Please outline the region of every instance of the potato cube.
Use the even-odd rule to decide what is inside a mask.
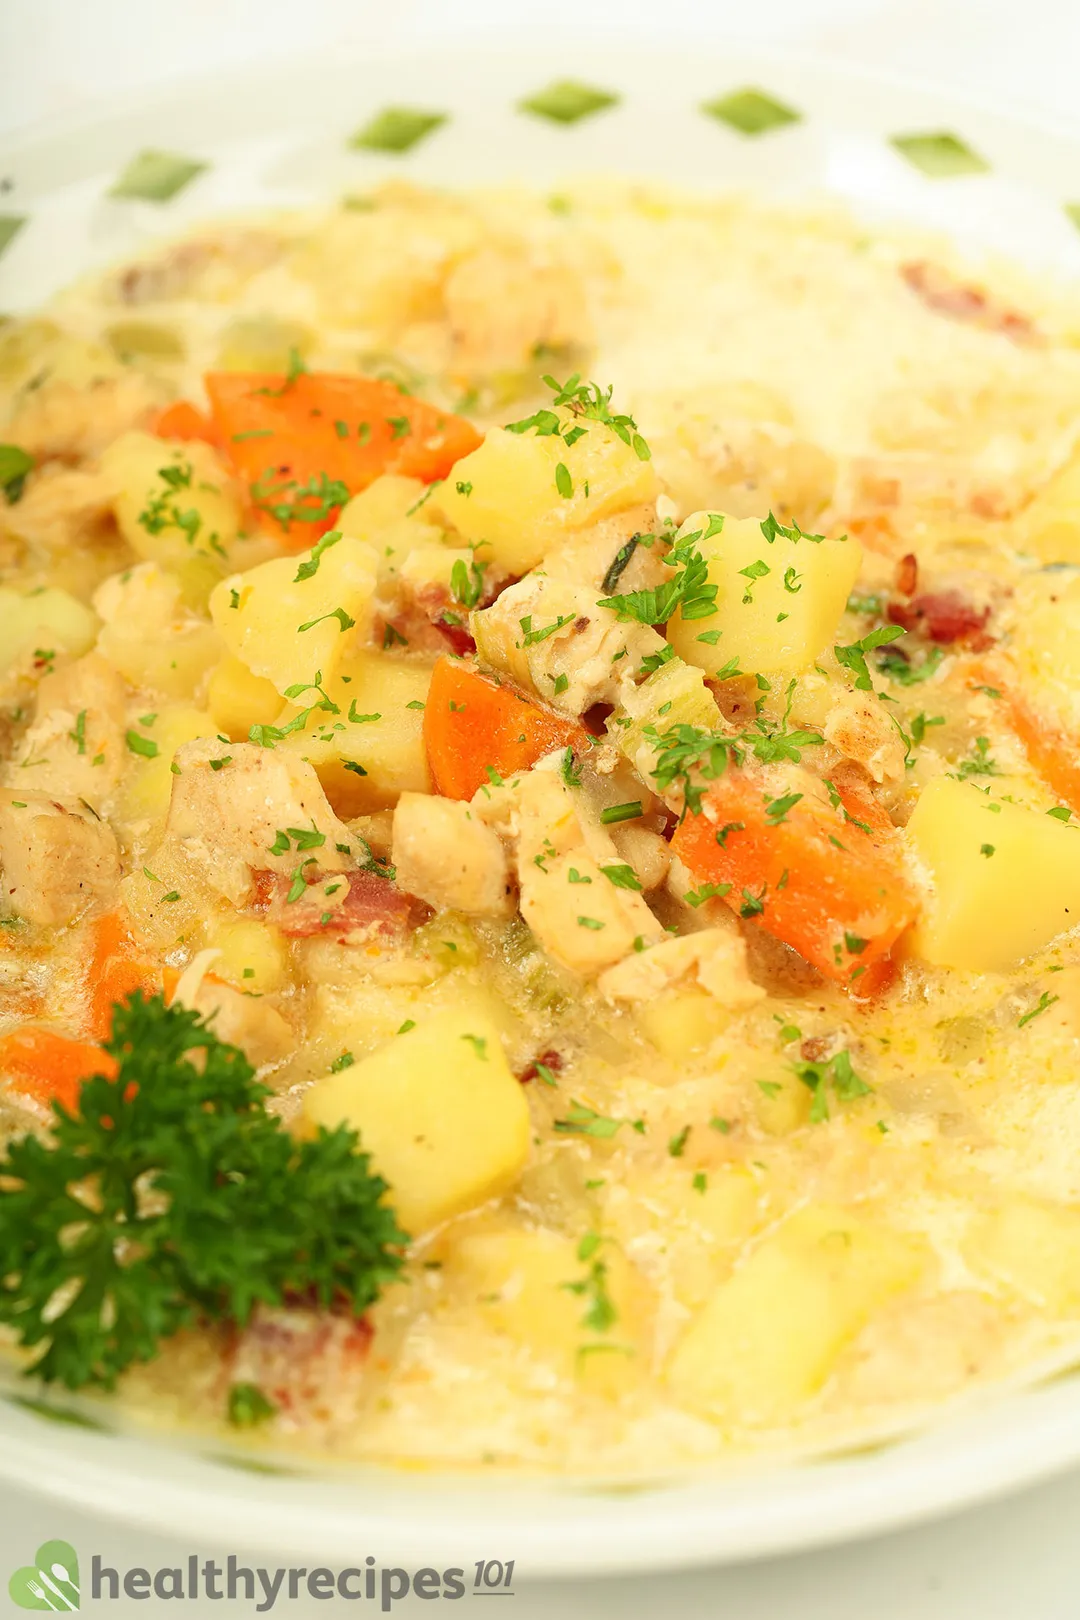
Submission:
[[[239,658],[229,655],[221,661],[211,674],[207,695],[207,704],[216,729],[235,741],[248,740],[252,726],[273,724],[282,711],[283,699],[273,683],[253,673]]]
[[[287,978],[289,967],[289,948],[284,936],[273,926],[251,918],[222,917],[212,921],[206,931],[206,945],[221,952],[213,965],[213,973],[235,987],[259,995],[273,992],[281,988]]]
[[[595,1392],[616,1394],[632,1375],[640,1326],[642,1288],[617,1244],[611,1239],[584,1238],[585,1259],[580,1242],[550,1230],[494,1229],[466,1233],[451,1248],[447,1279],[467,1298],[473,1310],[492,1327],[527,1347],[534,1355],[555,1363],[564,1375],[572,1374]]]
[[[345,1122],[359,1131],[363,1146],[391,1187],[391,1200],[405,1229],[414,1236],[505,1191],[517,1179],[529,1155],[530,1119],[523,1089],[511,1072],[494,1022],[451,1008],[424,1021],[353,1066],[316,1082],[304,1098],[305,1117],[311,1125],[331,1128]]]
[[[690,987],[685,989],[669,991],[635,1010],[636,1021],[646,1035],[664,1056],[673,1062],[680,1063],[705,1050],[724,1030],[730,1021],[730,1014],[718,1000],[701,989]]]
[[[734,659],[742,672],[798,673],[809,668],[833,639],[860,568],[862,548],[854,538],[790,540],[778,532],[770,540],[766,526],[755,519],[738,519],[700,511],[687,518],[678,532],[679,540],[698,533],[697,549],[707,562],[709,582],[717,586],[716,611],[703,618],[684,619],[678,611],[668,627],[669,640],[683,659],[714,675]]]
[[[21,656],[38,648],[80,656],[93,647],[100,622],[91,608],[63,589],[50,587],[27,593],[0,586],[0,673],[14,665]]]
[[[402,791],[431,792],[431,785],[423,739],[423,711],[431,676],[429,668],[382,654],[360,651],[347,658],[333,677],[324,676],[323,689],[339,709],[337,714],[315,709],[303,729],[289,734],[278,746],[293,749],[313,765],[331,802],[340,815],[353,816],[394,805]],[[278,723],[282,726],[313,696],[307,693],[295,707],[287,708]]]
[[[229,651],[285,696],[289,688],[312,682],[319,673],[324,682],[334,674],[348,652],[369,625],[377,575],[377,560],[374,548],[346,535],[322,549],[313,573],[304,572],[314,560],[312,551],[276,558],[220,582],[210,598],[210,614]]]
[[[171,767],[177,749],[184,743],[203,737],[216,736],[216,727],[211,714],[193,707],[175,706],[161,710],[150,725],[139,725],[133,729],[158,751],[152,758],[134,753],[128,776],[123,788],[120,810],[121,818],[127,822],[163,819],[168,810],[174,777]]]
[[[907,827],[916,853],[932,875],[935,890],[908,941],[911,952],[935,964],[974,971],[1001,971],[1048,944],[1058,934],[1080,922],[1080,832],[1024,805],[992,802],[972,784],[938,776],[925,787]]]
[[[1080,453],[1075,453],[1037,493],[1017,521],[1017,545],[1046,562],[1080,562]]]
[[[192,699],[208,671],[222,656],[221,639],[212,625],[188,611],[182,603],[182,586],[178,576],[149,561],[105,581],[95,595],[95,605],[105,622],[98,639],[98,651],[127,681],[174,699]]]
[[[825,1382],[840,1351],[891,1298],[915,1284],[927,1261],[922,1241],[876,1225],[844,1208],[811,1204],[790,1217],[759,1243],[746,1260],[715,1291],[678,1342],[667,1369],[667,1381],[678,1399],[730,1426],[785,1422]]]
[[[114,511],[122,536],[139,556],[183,574],[195,558],[201,561],[206,580],[220,576],[228,566],[227,555],[240,530],[241,504],[227,468],[212,447],[199,441],[166,441],[144,432],[127,432],[114,441],[101,456],[101,468],[115,488]]]
[[[1034,1304],[1059,1315],[1076,1316],[1080,1311],[1080,1208],[1044,1203],[1023,1196],[1005,1199],[999,1208],[976,1219],[969,1231],[964,1246],[964,1257],[976,1272],[1000,1282]]]
[[[391,580],[400,573],[406,560],[419,548],[439,549],[443,530],[428,521],[428,486],[419,480],[396,475],[383,475],[364,491],[350,500],[340,513],[336,526],[342,533],[371,544],[377,552],[380,576]]]
[[[539,436],[534,428],[522,433],[493,429],[479,448],[457,462],[451,475],[431,499],[430,507],[470,543],[486,543],[480,557],[492,556],[499,567],[512,574],[525,574],[565,535],[635,505],[654,501],[661,487],[651,462],[643,461],[606,424],[558,413],[564,432],[583,426],[586,432],[569,444],[558,432]]]

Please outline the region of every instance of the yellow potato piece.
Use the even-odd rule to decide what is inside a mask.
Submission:
[[[130,822],[146,819],[154,820],[163,819],[168,810],[174,776],[171,767],[177,749],[186,742],[217,735],[213,717],[205,711],[191,706],[181,705],[161,710],[149,726],[137,725],[133,729],[159,750],[153,759],[133,754],[132,767],[123,788],[120,807],[122,818]]]
[[[808,669],[832,641],[861,564],[861,546],[853,538],[792,541],[779,534],[770,542],[757,519],[738,519],[711,512],[697,512],[688,517],[678,532],[679,539],[698,533],[697,551],[707,560],[709,582],[717,586],[716,612],[701,619],[684,619],[678,611],[668,626],[668,638],[682,659],[714,675],[734,659],[743,672],[796,673]]]
[[[495,1024],[486,1018],[451,1009],[425,1020],[352,1067],[318,1081],[304,1097],[304,1114],[310,1125],[333,1128],[343,1122],[359,1130],[362,1145],[392,1189],[390,1197],[405,1230],[414,1236],[506,1190],[517,1179],[529,1155],[530,1113],[521,1086],[509,1068]]]
[[[723,1032],[730,1020],[730,1015],[716,998],[697,988],[666,992],[649,1003],[636,1009],[635,1018],[642,1030],[663,1055],[672,1061],[679,1062],[704,1049]]]
[[[872,1223],[846,1209],[822,1204],[806,1206],[763,1239],[739,1268],[716,1289],[677,1344],[667,1369],[667,1381],[677,1399],[731,1426],[791,1421],[800,1406],[824,1384],[840,1351],[891,1298],[915,1284],[928,1258],[923,1242]]]
[[[273,683],[253,673],[240,659],[230,655],[221,661],[211,674],[207,694],[207,704],[217,731],[225,733],[233,741],[247,741],[252,726],[273,724],[282,711],[283,699]]]
[[[14,664],[20,656],[39,647],[81,656],[94,645],[100,621],[92,609],[61,588],[50,587],[27,593],[0,586],[0,672]]]
[[[324,680],[333,675],[355,641],[368,627],[377,577],[377,555],[371,546],[345,535],[322,550],[313,574],[296,579],[314,559],[312,551],[276,558],[223,580],[210,595],[210,615],[229,651],[258,676],[270,681],[284,697],[290,687],[312,682],[318,672]]]
[[[1044,1203],[1023,1196],[1004,1200],[999,1208],[975,1220],[964,1243],[964,1256],[975,1272],[998,1281],[1033,1303],[1058,1315],[1080,1315],[1080,1208]]]
[[[580,424],[587,431],[569,446],[560,434],[538,436],[534,428],[520,434],[501,429],[490,431],[482,446],[456,463],[452,473],[429,504],[468,541],[485,544],[481,557],[491,556],[505,571],[520,575],[530,570],[566,533],[591,525],[606,516],[655,499],[660,487],[655,469],[603,423],[574,418],[566,411],[558,413],[566,430]]]
[[[114,510],[120,531],[137,555],[182,574],[196,561],[201,564],[207,580],[220,576],[228,566],[227,553],[239,533],[241,507],[229,472],[212,447],[198,441],[167,441],[143,432],[127,432],[115,440],[101,456],[101,469],[115,486]]]
[[[287,976],[289,965],[289,946],[282,934],[271,925],[249,918],[220,917],[211,921],[206,934],[206,945],[221,952],[212,967],[213,973],[239,989],[262,995],[280,989]]]
[[[938,776],[925,787],[907,827],[915,852],[933,877],[934,892],[908,942],[911,952],[934,964],[974,971],[1002,971],[1048,943],[1058,934],[1080,922],[1080,832],[1038,811],[1005,802],[997,806],[972,784]]]
[[[324,680],[323,687],[340,712],[335,715],[319,709],[312,713],[303,730],[288,734],[277,746],[293,749],[313,765],[334,808],[341,815],[354,816],[394,805],[403,791],[430,792],[431,785],[423,739],[423,709],[431,679],[431,669],[375,652],[358,652],[344,661],[336,676]],[[299,707],[312,701],[312,694],[306,694],[283,713],[278,724],[284,726]]]
[[[1016,543],[1019,549],[1030,551],[1045,562],[1080,562],[1080,454],[1075,454],[1048,481],[1038,492],[1018,520]]]

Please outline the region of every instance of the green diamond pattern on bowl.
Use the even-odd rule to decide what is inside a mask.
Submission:
[[[570,125],[618,104],[618,95],[572,80],[560,80],[517,103],[519,110],[558,123]]]
[[[0,215],[0,253],[1,255],[27,222],[26,216],[14,215]]]
[[[802,114],[759,89],[748,87],[730,93],[713,101],[702,104],[701,111],[747,136],[756,136],[801,120]]]
[[[1074,226],[1080,231],[1080,203],[1064,203],[1063,208],[1064,212]]]
[[[398,154],[406,153],[448,121],[448,114],[402,107],[388,107],[377,114],[350,139],[349,145],[354,148]]]
[[[165,203],[173,198],[210,166],[204,162],[161,150],[146,149],[132,159],[109,191],[111,197]]]
[[[916,167],[929,177],[939,178],[984,172],[989,169],[989,163],[957,136],[947,131],[899,135],[891,137],[891,144]]]

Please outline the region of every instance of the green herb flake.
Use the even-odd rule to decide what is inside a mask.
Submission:
[[[614,1137],[626,1121],[605,1116],[576,1101],[572,1101],[567,1118],[553,1121],[555,1131],[562,1134],[573,1134],[584,1135],[599,1139],[609,1139]]]
[[[617,105],[620,99],[617,95],[574,80],[567,79],[554,82],[518,103],[518,110],[562,125],[571,125]]]
[[[353,135],[349,142],[351,148],[395,154],[405,154],[448,121],[449,114],[397,106],[384,109]]]
[[[986,172],[990,164],[955,134],[942,131],[898,135],[890,138],[890,144],[914,166],[930,179],[943,178]]]
[[[0,254],[4,253],[28,221],[26,216],[6,214],[0,214]]]
[[[604,808],[600,813],[599,821],[604,825],[610,825],[632,820],[638,819],[644,814],[641,800],[635,800]]]
[[[638,892],[642,892],[642,885],[632,866],[624,863],[601,866],[600,870],[616,888]]]
[[[300,563],[293,582],[302,582],[315,576],[318,571],[321,560],[327,551],[338,543],[342,538],[341,532],[332,530],[323,535],[313,548],[310,559]]]
[[[688,1124],[668,1141],[668,1154],[673,1157],[683,1157],[687,1141],[692,1127]]]
[[[227,1410],[228,1420],[231,1425],[238,1428],[254,1428],[266,1422],[276,1415],[278,1408],[263,1392],[257,1384],[249,1382],[231,1384],[229,1391]]]
[[[209,167],[207,163],[158,149],[146,149],[130,161],[108,193],[111,197],[162,203],[170,201]]]
[[[134,754],[149,759],[155,759],[159,753],[158,744],[152,739],[143,737],[133,730],[129,729],[126,734],[126,743],[129,750]]]
[[[701,105],[701,112],[720,121],[744,136],[755,137],[799,121],[803,115],[760,89],[747,87]]]
[[[0,444],[0,485],[9,503],[14,504],[21,498],[25,485],[26,478],[35,465],[34,457],[20,447],[12,444]]]
[[[1041,995],[1037,1004],[1020,1018],[1017,1023],[1017,1028],[1023,1028],[1060,999],[1059,995],[1052,995],[1048,992],[1044,991]]]

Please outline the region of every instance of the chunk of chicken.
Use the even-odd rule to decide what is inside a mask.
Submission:
[[[394,813],[392,857],[399,888],[440,909],[447,908],[470,914],[507,914],[510,908],[508,859],[499,837],[463,802],[408,791],[401,796]]]
[[[21,742],[18,755],[4,770],[4,779],[22,798],[24,788],[52,795],[84,800],[97,810],[118,785],[125,761],[124,743],[126,687],[122,678],[106,660],[93,651],[44,677],[37,690],[34,721]]]
[[[145,424],[155,408],[164,402],[160,390],[148,378],[134,371],[117,376],[99,377],[82,387],[63,380],[46,381],[41,387],[26,393],[6,426],[4,435],[32,455],[36,461],[55,459],[74,463],[98,455],[122,432]]]
[[[467,376],[482,377],[524,368],[542,347],[550,350],[588,341],[588,320],[582,283],[575,272],[520,242],[488,243],[461,257],[444,284],[445,309],[451,336],[453,366]]]
[[[353,870],[357,864],[349,829],[333,812],[313,768],[288,749],[266,749],[249,743],[223,744],[218,739],[197,739],[178,748],[166,831],[204,871],[213,888],[237,907],[251,899],[253,870],[265,870],[291,877],[313,865],[325,872]]]
[[[830,714],[823,727],[823,736],[846,757],[863,766],[877,783],[903,781],[905,774],[905,747],[899,732],[879,699],[871,692],[847,691],[833,697]]]
[[[669,938],[643,952],[634,953],[602,974],[597,986],[610,1000],[640,1003],[647,1002],[680,981],[691,979],[728,1008],[737,1009],[753,1005],[765,996],[766,991],[752,980],[748,969],[745,943],[739,934],[717,926],[679,938]]]
[[[555,753],[520,780],[517,792],[518,847],[517,854],[521,914],[546,951],[559,962],[586,977],[594,976],[632,952],[638,939],[649,945],[664,938],[664,930],[638,892],[618,886],[603,869],[624,865],[607,830],[590,813],[582,790],[568,788],[557,773],[561,755]]]
[[[31,478],[24,493],[16,504],[0,504],[0,530],[26,543],[52,550],[62,546],[79,547],[106,537],[112,529],[112,497],[108,482],[100,473],[47,465]]]
[[[55,799],[42,792],[0,790],[0,886],[4,907],[36,926],[60,926],[70,923],[93,902],[109,900],[120,880],[118,845],[110,827],[76,800]]]
[[[616,703],[624,686],[628,686],[647,655],[661,654],[666,644],[656,630],[635,621],[621,623],[613,611],[597,606],[597,591],[556,575],[534,572],[506,589],[490,607],[472,614],[470,624],[481,661],[509,674],[516,682],[566,714],[580,715],[597,702]]]
[[[664,564],[663,557],[667,548],[656,543],[654,536],[659,526],[656,504],[644,503],[607,516],[589,528],[572,533],[544,557],[545,572],[594,588],[596,596],[659,586],[672,577],[673,570]],[[604,584],[610,575],[611,585]]]
[[[611,836],[619,858],[631,866],[645,891],[651,891],[664,883],[671,863],[670,846],[660,834],[635,823],[622,823],[611,826]]]

